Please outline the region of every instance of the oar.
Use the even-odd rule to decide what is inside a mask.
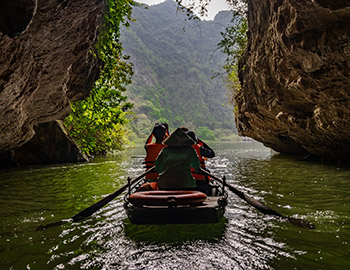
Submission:
[[[97,211],[115,198],[123,192],[125,191],[129,184],[129,183],[128,183],[123,186],[114,192],[110,194],[94,204],[72,217],[73,221],[79,221],[91,215]],[[152,167],[140,175],[130,181],[130,186],[131,185],[141,179],[155,168],[155,166]]]
[[[250,197],[241,191],[229,184],[225,182],[225,186],[229,188],[228,189],[241,198],[261,212],[265,214],[272,215],[285,219],[294,224],[301,227],[313,229],[316,227],[311,223],[307,221],[300,219],[285,216],[278,212],[261,203],[253,198]],[[201,171],[222,184],[223,180],[219,178],[204,170],[201,170]]]

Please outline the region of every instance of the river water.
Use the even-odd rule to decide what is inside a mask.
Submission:
[[[228,206],[223,220],[217,224],[185,225],[133,225],[128,221],[123,206],[123,197],[119,197],[90,217],[78,223],[67,223],[42,229],[43,225],[69,218],[123,185],[127,176],[135,177],[143,172],[142,163],[144,152],[142,147],[132,149],[124,153],[94,160],[88,163],[0,170],[0,269],[309,269],[350,269],[350,166],[317,162],[307,162],[276,154],[256,142],[211,144],[217,155],[207,164],[213,174],[220,176],[226,175],[229,183],[245,193],[284,215],[306,219],[316,225],[315,229],[300,228],[283,220],[264,215],[230,192]]]

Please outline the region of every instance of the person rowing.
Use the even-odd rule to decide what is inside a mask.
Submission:
[[[213,158],[215,155],[214,151],[205,143],[197,137],[193,131],[187,131],[186,134],[195,141],[195,144],[191,147],[195,149],[195,150],[199,158],[201,168],[206,171],[208,171],[206,167],[205,162],[208,158]],[[201,172],[196,172],[192,167],[192,175],[195,179],[197,183],[197,187],[198,186],[204,187],[206,185],[210,182],[211,178],[205,174]]]

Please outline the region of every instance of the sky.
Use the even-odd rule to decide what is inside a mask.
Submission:
[[[219,11],[223,10],[227,10],[229,9],[225,1],[226,0],[211,0],[211,2],[209,6],[208,7],[208,16],[206,17],[201,17],[202,20],[213,20],[215,16]],[[148,5],[153,5],[158,4],[165,1],[166,0],[137,0],[137,2],[144,3]],[[186,2],[187,1],[183,1],[184,5]]]

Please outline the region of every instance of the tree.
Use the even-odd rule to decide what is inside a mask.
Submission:
[[[200,126],[202,127],[198,127],[196,131],[196,136],[204,140],[215,140],[215,136],[214,132],[207,127],[205,126]]]
[[[243,16],[236,11],[230,23],[221,34],[223,38],[218,46],[226,56],[225,63],[223,67],[227,75],[227,79],[229,86],[232,90],[232,96],[231,103],[233,103],[233,98],[235,94],[240,91],[241,87],[238,77],[239,70],[238,65],[239,60],[245,51],[247,44],[247,30],[248,26],[246,17]]]
[[[180,9],[185,11],[189,19],[198,19],[198,17],[192,13],[195,11],[199,11],[197,12],[202,16],[206,15],[208,12],[207,8],[213,0],[174,0],[178,3],[179,9]],[[247,0],[226,0],[227,5],[231,8],[230,9],[237,13],[243,15],[244,17],[247,11]]]
[[[221,34],[223,38],[218,46],[226,56],[225,64],[223,67],[226,72],[226,78],[228,85],[232,90],[231,104],[233,102],[233,97],[240,89],[240,83],[238,77],[239,70],[238,67],[238,61],[245,51],[247,44],[247,31],[248,27],[247,22],[247,15],[248,7],[247,0],[226,0],[226,2],[233,12],[234,15],[230,23]],[[196,19],[196,15],[193,15],[193,11],[199,11],[199,14],[203,16],[207,13],[207,8],[210,4],[212,0],[176,0],[180,9],[185,10],[189,19]]]
[[[124,126],[127,122],[126,114],[133,105],[125,100],[128,98],[122,94],[126,91],[125,86],[131,82],[131,77],[133,73],[131,64],[125,61],[129,58],[123,54],[123,48],[120,39],[120,26],[129,26],[129,21],[132,21],[131,17],[132,7],[137,4],[131,0],[107,0],[107,7],[104,16],[102,26],[99,32],[98,40],[96,44],[94,54],[102,63],[100,71],[100,76],[89,96],[84,100],[76,102],[72,105],[72,112],[64,121],[68,131],[69,135],[74,138],[83,151],[88,154],[103,154],[111,150],[121,149],[124,143],[125,137],[125,131]]]

